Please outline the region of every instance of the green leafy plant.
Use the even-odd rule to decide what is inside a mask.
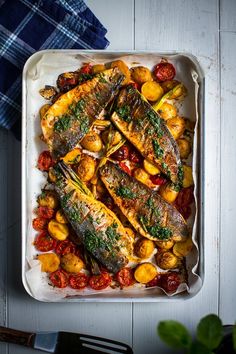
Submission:
[[[166,321],[162,321],[159,323],[157,328],[158,334],[162,341],[166,343],[169,346],[174,349],[183,349],[185,353],[192,354],[215,354],[214,350],[216,350],[222,342],[223,338],[223,327],[222,322],[218,316],[213,314],[210,314],[200,320],[196,330],[196,339],[193,339],[186,327],[182,324],[176,321],[170,320]],[[234,325],[232,335],[233,347],[236,354],[236,325]]]

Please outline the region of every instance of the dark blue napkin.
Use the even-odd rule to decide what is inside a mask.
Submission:
[[[105,37],[107,31],[104,27],[82,0],[8,0],[4,1],[0,0],[0,127],[11,129],[19,138],[19,132],[21,112],[21,83],[22,69],[27,59],[37,50],[69,48],[78,49],[104,49],[110,44]]]

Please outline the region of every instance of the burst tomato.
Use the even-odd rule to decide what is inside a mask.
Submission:
[[[146,284],[146,287],[152,287],[160,285],[160,281],[161,277],[159,273],[156,277]]]
[[[37,210],[37,213],[39,217],[42,217],[47,219],[51,219],[54,215],[54,210],[48,207],[40,206],[39,206]]]
[[[139,84],[136,82],[130,82],[129,86],[130,85],[133,86],[135,89],[140,90]]]
[[[47,232],[48,231],[42,231],[38,236],[37,234],[34,244],[37,250],[41,252],[48,252],[54,249],[56,245],[56,240],[53,239]]]
[[[106,272],[103,272],[99,275],[93,275],[89,280],[89,284],[92,289],[97,290],[102,290],[108,287],[111,283],[112,279],[110,275]]]
[[[80,70],[80,73],[87,74],[91,74],[92,70],[92,68],[91,64],[85,64],[85,66],[84,64]]]
[[[141,157],[139,153],[137,151],[133,150],[132,150],[129,155],[129,160],[132,162],[136,163],[140,163],[141,161]]]
[[[172,80],[175,76],[176,72],[174,66],[170,63],[166,62],[162,62],[158,64],[157,64],[154,70],[154,75],[156,76],[157,80],[161,82],[169,80]]]
[[[68,240],[63,240],[65,241],[59,241],[56,247],[55,251],[57,254],[62,256],[67,254],[70,253],[75,253],[76,251],[76,247],[72,242]]]
[[[48,222],[48,220],[42,217],[38,217],[34,219],[33,218],[32,224],[33,228],[37,231],[41,231],[47,228]]]
[[[167,180],[163,177],[159,175],[153,175],[155,176],[150,176],[150,179],[153,184],[157,185],[161,185],[165,184]]]
[[[89,277],[85,274],[83,273],[79,273],[75,275],[71,275],[69,278],[69,284],[71,288],[76,289],[83,289],[87,286],[89,281]]]
[[[49,151],[43,151],[39,156],[38,161],[38,165],[37,165],[39,170],[44,171],[48,171],[50,167],[52,167],[54,164],[54,162]]]
[[[127,165],[123,162],[119,162],[119,165],[122,170],[128,174],[131,175],[131,171]]]
[[[131,268],[127,267],[126,267],[124,268],[123,268],[119,271],[116,274],[116,278],[120,285],[123,286],[129,286],[133,284],[134,284],[135,280],[134,281],[133,270]]]
[[[124,145],[122,146],[116,151],[111,155],[112,158],[118,161],[120,161],[128,159],[129,155],[129,150],[128,146]]]
[[[179,274],[176,272],[169,272],[161,275],[161,277],[160,286],[167,292],[175,292],[180,284],[181,282]]]
[[[64,73],[59,75],[57,81],[57,85],[61,93],[62,91],[63,93],[68,91],[75,87],[78,83],[78,74],[77,74],[74,72],[70,72],[68,73]]]
[[[176,203],[175,201],[176,206],[183,207],[189,206],[194,200],[193,190],[193,186],[191,186],[187,188],[183,188],[179,193],[176,199]]]
[[[181,206],[176,205],[177,210],[181,213],[185,220],[186,220],[190,217],[191,213],[191,207],[189,206],[185,206],[179,207]]]
[[[49,278],[52,284],[56,287],[61,288],[65,288],[68,284],[68,278],[67,274],[63,271],[61,270],[57,270],[49,275]]]

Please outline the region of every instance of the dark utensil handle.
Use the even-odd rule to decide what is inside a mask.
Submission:
[[[35,333],[30,333],[21,331],[0,326],[0,341],[5,342],[17,344],[29,347],[33,347],[33,345],[35,337]]]

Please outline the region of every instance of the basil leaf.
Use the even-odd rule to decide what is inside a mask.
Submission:
[[[170,321],[161,321],[158,326],[157,331],[158,329],[158,334],[162,341],[164,342],[171,347],[176,349],[179,348],[190,348],[192,341],[192,339],[188,331],[185,326],[184,326],[180,323],[176,321],[168,320]]]
[[[198,341],[194,341],[196,342],[193,342],[188,353],[189,354],[214,354],[213,352],[204,345]]]
[[[219,345],[223,337],[223,328],[222,323],[220,319],[217,315],[211,314],[201,319],[201,320],[198,325],[197,330],[197,339],[208,348],[211,350],[217,348]]]
[[[236,352],[236,323],[233,327],[233,331],[232,335],[233,341],[233,347]]]

